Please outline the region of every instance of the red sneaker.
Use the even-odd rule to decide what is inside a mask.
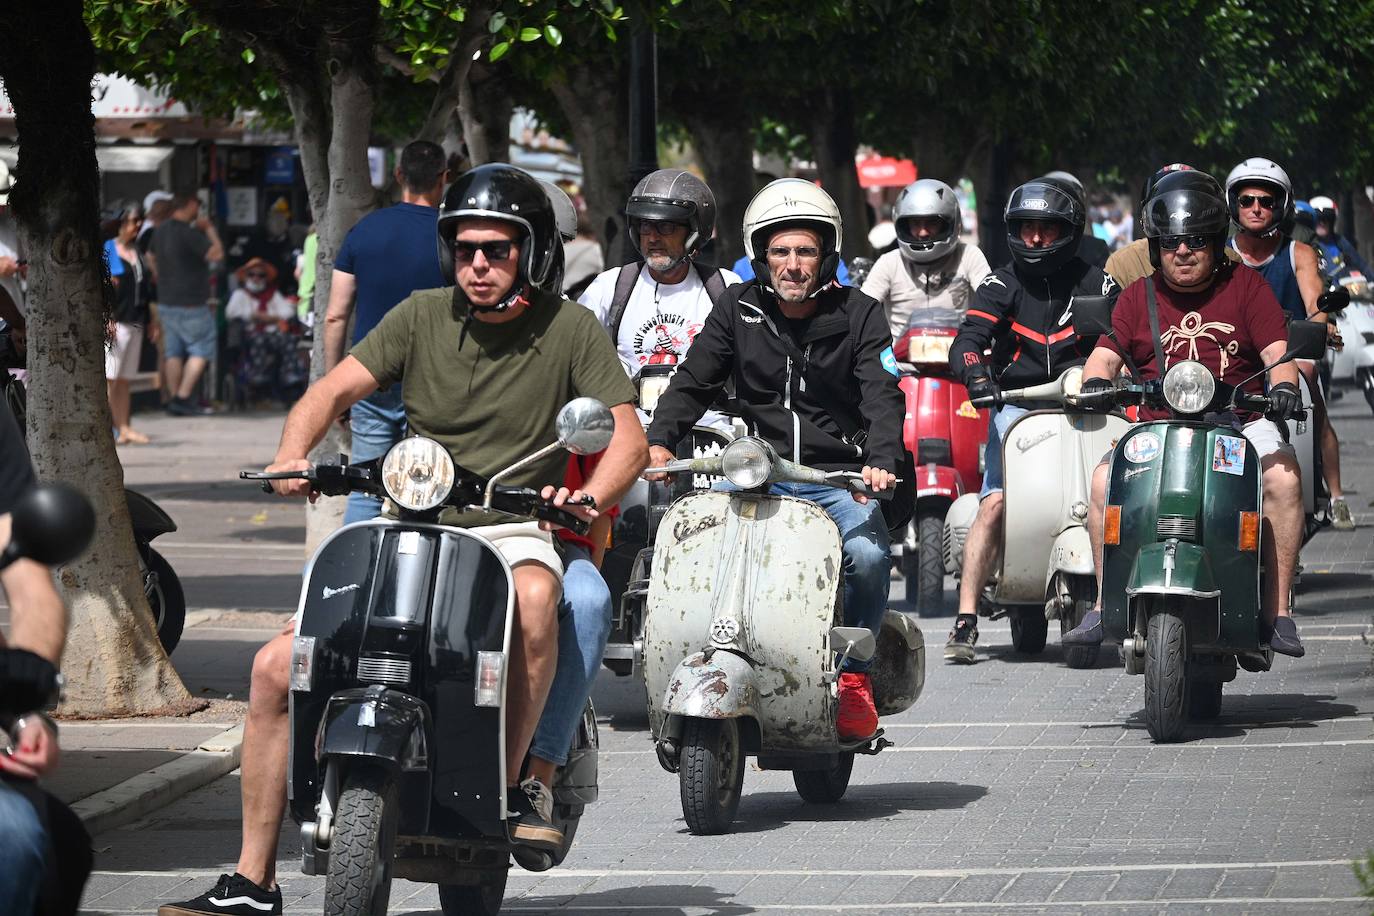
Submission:
[[[879,722],[869,676],[862,673],[841,673],[839,680],[837,726],[839,737],[843,740],[857,740],[871,736],[877,731]]]

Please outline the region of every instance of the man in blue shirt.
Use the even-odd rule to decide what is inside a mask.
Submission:
[[[434,240],[440,202],[447,173],[446,158],[440,145],[418,139],[404,148],[394,175],[402,190],[402,202],[367,215],[352,228],[336,256],[325,319],[325,374],[343,360],[349,319],[356,314],[351,343],[360,342],[391,308],[415,291],[446,286]],[[383,456],[405,433],[405,414],[399,384],[386,391],[378,391],[352,406],[349,417],[352,434],[351,460],[362,461]],[[344,524],[376,517],[382,507],[379,499],[356,493],[349,495]]]

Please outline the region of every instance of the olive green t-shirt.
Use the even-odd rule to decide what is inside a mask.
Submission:
[[[486,478],[557,440],[555,421],[560,407],[577,396],[594,397],[610,407],[633,401],[635,392],[606,333],[590,310],[550,294],[536,293],[525,313],[508,322],[493,324],[467,318],[466,305],[455,302],[452,287],[417,291],[394,307],[351,351],[384,389],[403,380],[402,397],[411,433],[433,438],[448,448],[458,465]],[[500,482],[504,485],[538,487],[563,483],[569,453],[559,450]],[[483,524],[510,519],[447,516],[446,523]]]

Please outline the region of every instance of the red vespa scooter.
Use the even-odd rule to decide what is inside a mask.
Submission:
[[[917,504],[903,541],[892,546],[905,582],[905,599],[916,607],[920,617],[933,617],[942,615],[944,568],[942,536],[945,515],[953,501],[966,492],[976,492],[981,486],[988,427],[988,411],[973,408],[967,391],[950,370],[948,356],[962,318],[956,310],[947,308],[917,309],[893,350],[902,370],[899,385],[905,396],[904,442],[915,461]]]

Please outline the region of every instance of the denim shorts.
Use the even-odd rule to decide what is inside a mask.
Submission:
[[[207,306],[179,306],[159,305],[156,311],[161,324],[164,343],[164,354],[166,358],[200,357],[209,360],[215,356],[217,347],[217,327],[213,310]]]
[[[993,493],[1002,491],[1004,482],[1003,469],[1002,443],[1007,432],[1014,421],[1029,411],[1017,405],[1005,404],[992,412],[990,419],[988,440],[986,444],[983,481],[979,496],[980,501]]]

